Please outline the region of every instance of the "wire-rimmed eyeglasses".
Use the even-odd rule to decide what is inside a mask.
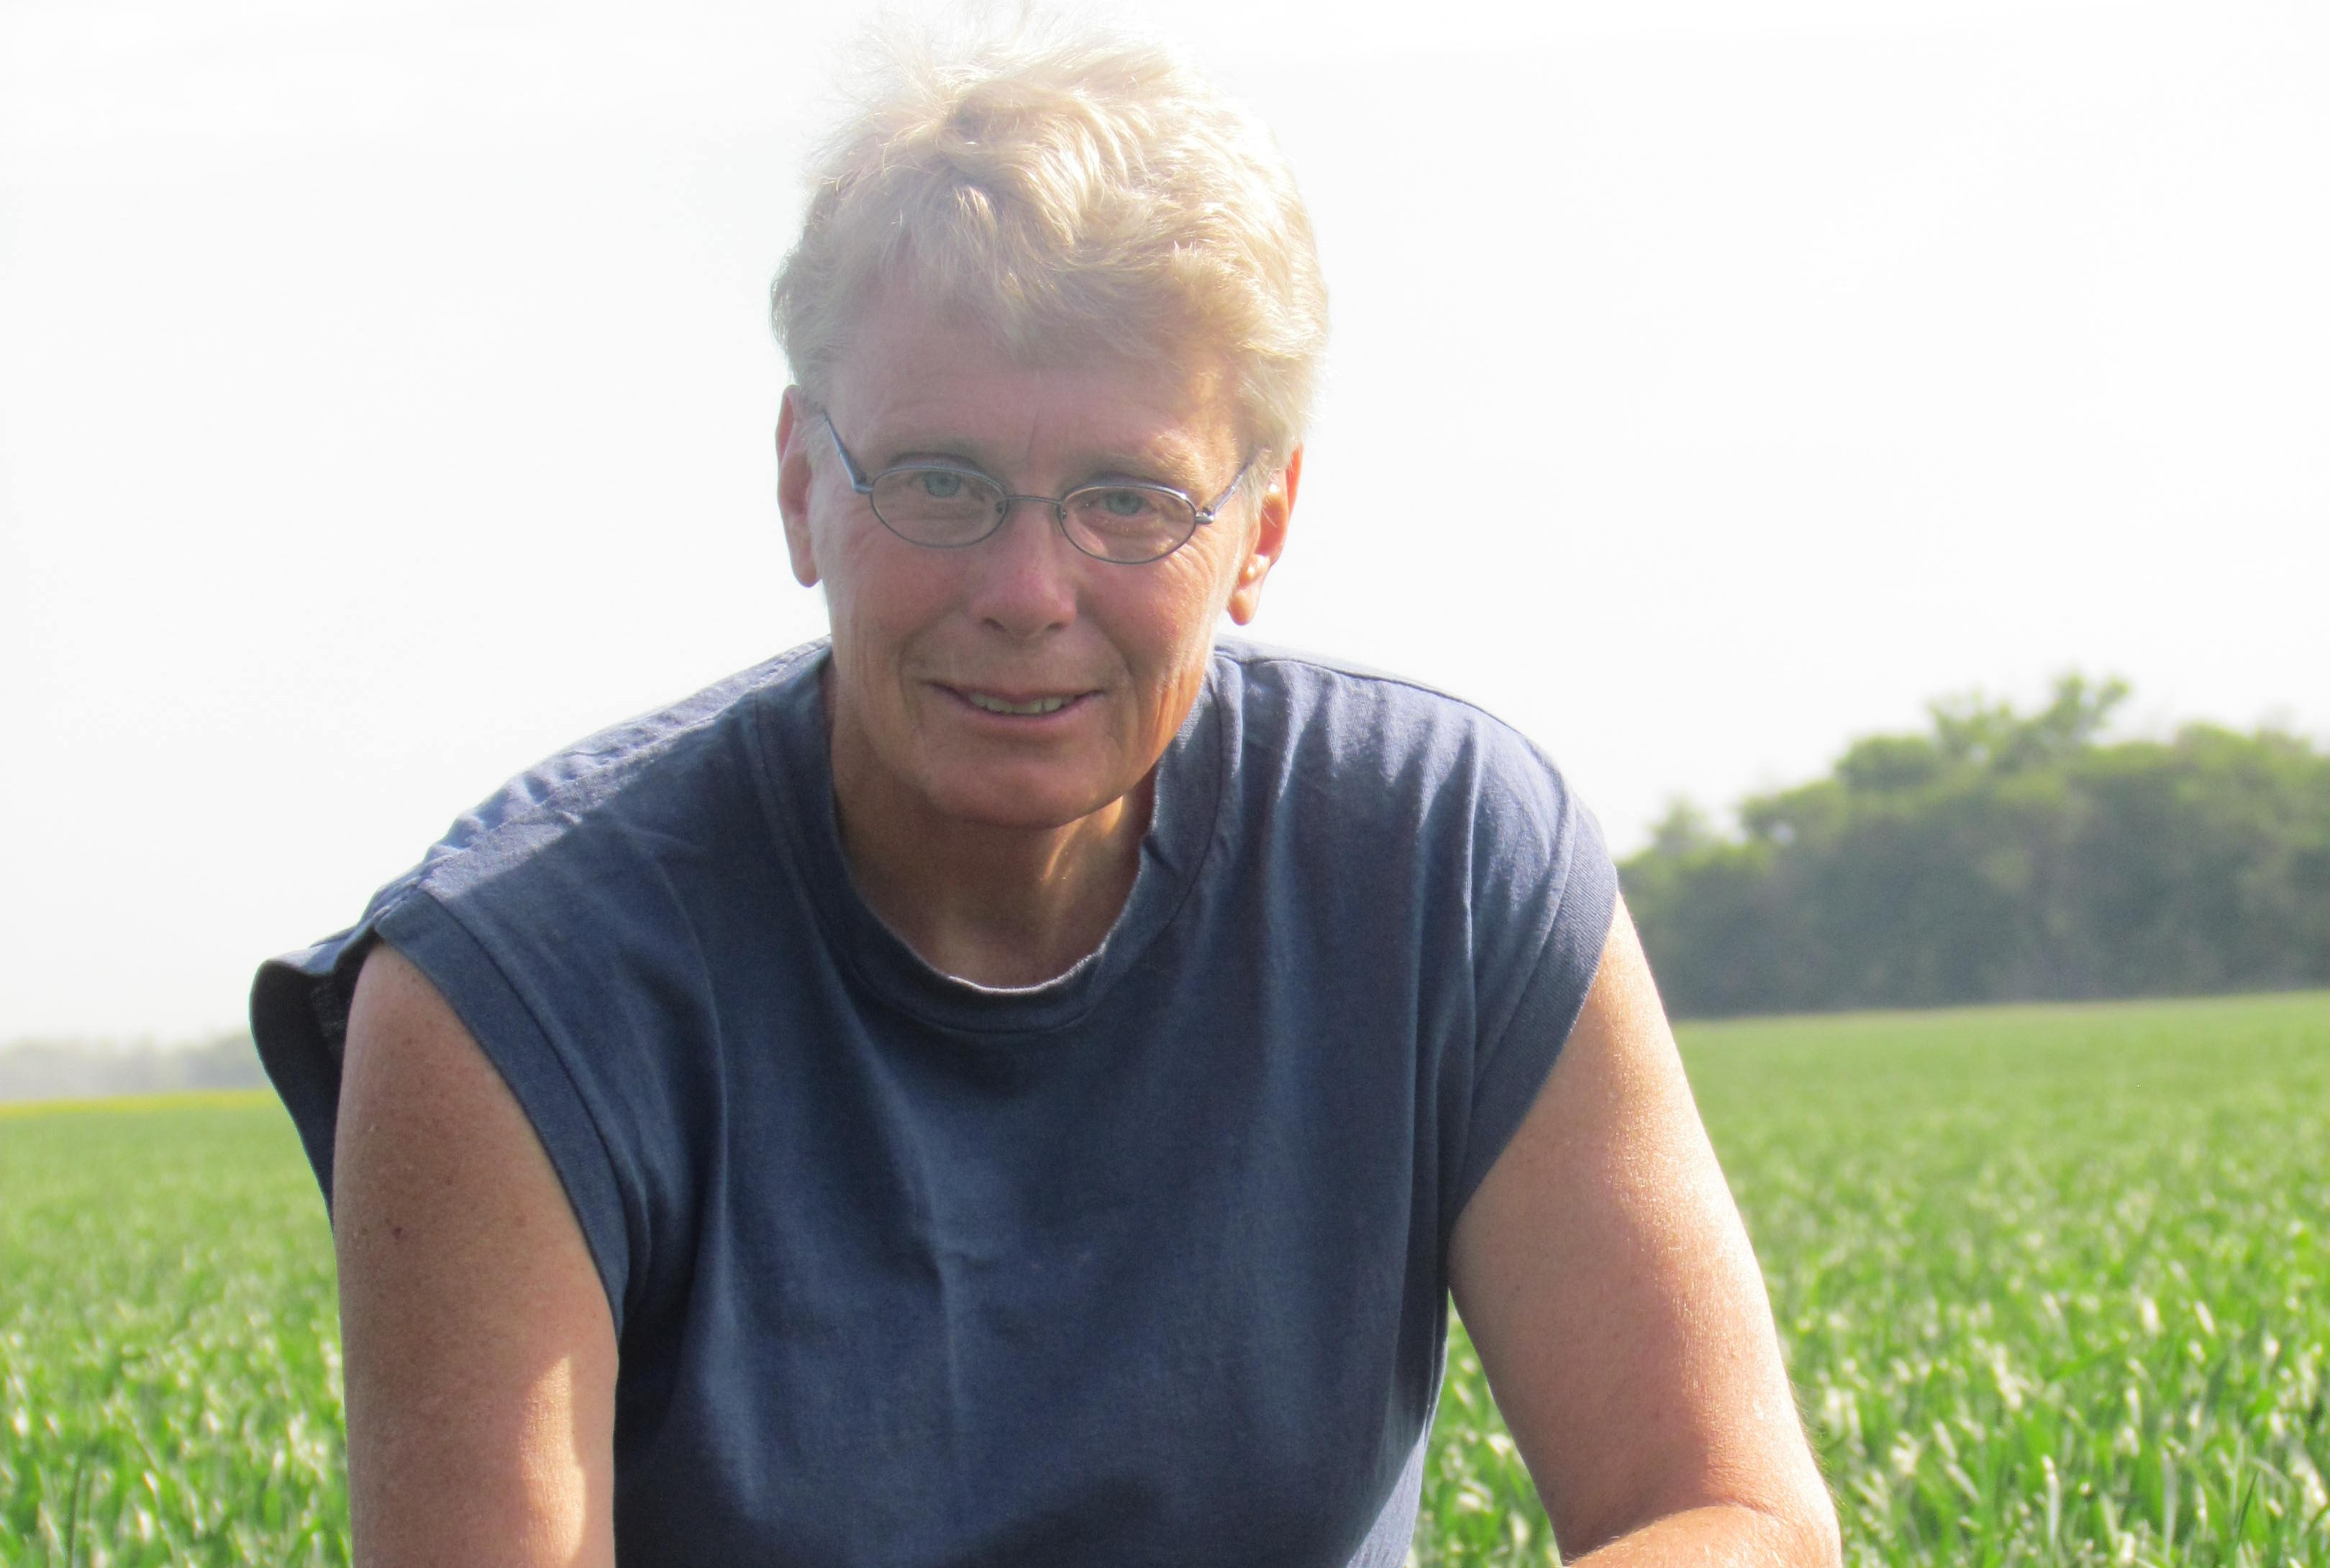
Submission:
[[[1051,508],[1062,533],[1076,549],[1096,559],[1120,564],[1145,564],[1170,555],[1214,518],[1244,482],[1255,459],[1250,456],[1218,497],[1202,507],[1184,493],[1164,486],[1132,481],[1110,481],[1083,486],[1059,496],[1011,494],[990,476],[969,465],[922,460],[890,465],[869,477],[845,446],[828,412],[819,411],[854,491],[867,497],[876,518],[889,531],[910,543],[932,548],[954,549],[977,544],[999,530],[1015,505],[1028,501]]]

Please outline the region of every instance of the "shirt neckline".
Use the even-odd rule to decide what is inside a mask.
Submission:
[[[833,800],[829,746],[819,688],[830,653],[829,639],[819,639],[762,706],[759,729],[772,827],[794,855],[821,934],[838,966],[882,1001],[936,1028],[976,1034],[1044,1034],[1071,1026],[1091,1013],[1124,974],[1138,965],[1176,917],[1194,886],[1215,834],[1224,792],[1222,724],[1217,692],[1221,656],[1217,651],[1190,712],[1159,761],[1150,826],[1142,838],[1134,883],[1119,915],[1097,949],[1059,976],[1028,987],[991,987],[947,975],[930,966],[876,914],[858,892],[840,845]]]

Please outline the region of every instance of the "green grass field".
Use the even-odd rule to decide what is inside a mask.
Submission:
[[[1851,1563],[2330,1563],[2330,995],[1744,1023],[1685,1030],[1692,1082],[1765,1263],[1792,1366],[1838,1500]],[[285,1120],[270,1100],[244,1097],[0,1113],[0,1564],[344,1562],[346,1554],[330,1253],[320,1205]],[[1454,1346],[1416,1554],[1427,1564],[1551,1561],[1543,1518],[1461,1337]]]

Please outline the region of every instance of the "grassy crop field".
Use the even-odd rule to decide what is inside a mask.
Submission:
[[[1838,1505],[1849,1563],[2330,1563],[2330,995],[1750,1021],[1681,1030],[1695,1092],[1764,1265],[1792,1374]],[[1543,1519],[1460,1345],[1454,1348],[1427,1495],[1443,1563],[1545,1562]]]
[[[2330,1564],[2330,995],[1747,1022],[1683,1031],[1694,1087],[1765,1264],[1794,1374],[1840,1505],[1849,1563]],[[282,1113],[265,1099],[227,1097],[0,1113],[0,1564],[343,1563],[346,1519],[330,1253],[320,1204]],[[1416,1558],[1425,1565],[1551,1562],[1545,1522],[1460,1336],[1435,1431]]]

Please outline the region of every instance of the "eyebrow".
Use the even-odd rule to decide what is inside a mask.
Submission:
[[[1205,483],[1203,477],[1184,467],[1195,458],[1187,451],[1170,456],[1162,452],[1139,454],[1122,449],[1089,455],[1079,465],[1086,477],[1073,481],[1070,489],[1113,479],[1161,486],[1192,494]],[[903,465],[935,464],[961,467],[1002,486],[997,467],[972,454],[969,443],[954,446],[910,446],[873,464],[874,471]]]

